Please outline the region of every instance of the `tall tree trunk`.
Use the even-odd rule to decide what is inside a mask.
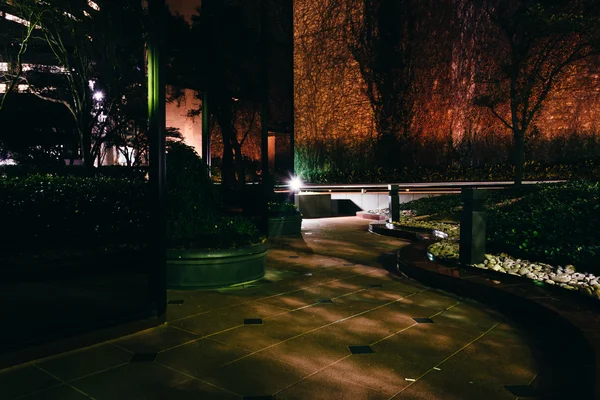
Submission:
[[[514,137],[514,146],[513,150],[514,160],[514,185],[517,187],[521,186],[523,178],[524,155],[525,151],[524,146],[524,134],[523,130],[518,129],[513,129]]]
[[[221,126],[223,145],[222,173],[222,184],[227,193],[233,189],[234,189],[235,183],[235,173],[234,166],[233,151],[229,137],[230,135],[227,131],[232,130],[228,127]]]
[[[234,132],[232,132],[234,136],[231,136],[231,142],[234,153],[235,158],[234,163],[234,169],[237,175],[236,186],[237,190],[242,191],[245,185],[245,172],[244,163],[241,145],[240,145]]]
[[[92,144],[91,143],[91,137],[90,133],[85,131],[84,128],[80,127],[79,130],[81,150],[81,155],[83,160],[83,164],[86,169],[89,170],[93,169],[94,164],[94,160],[91,151]]]

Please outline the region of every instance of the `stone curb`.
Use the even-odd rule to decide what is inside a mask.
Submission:
[[[407,231],[404,236],[397,229],[386,234],[413,241],[411,245],[403,247],[398,253],[398,271],[426,284],[466,297],[472,298],[500,311],[526,331],[531,340],[535,355],[543,369],[538,380],[534,384],[540,392],[540,398],[558,398],[596,399],[600,393],[600,375],[597,370],[600,363],[600,302],[562,288],[536,286],[531,280],[494,271],[456,265],[444,265],[428,260],[426,256],[427,249],[433,241],[422,235]],[[379,226],[376,233],[387,233]]]
[[[356,212],[356,217],[358,218],[370,220],[383,221],[387,219],[386,215],[370,213],[361,211],[358,212]]]

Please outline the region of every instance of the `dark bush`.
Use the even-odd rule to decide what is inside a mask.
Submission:
[[[285,201],[280,202],[268,202],[268,208],[269,216],[274,217],[291,216],[298,215],[299,213],[295,205]]]
[[[90,170],[87,169],[82,166],[50,165],[37,166],[39,165],[18,164],[20,165],[6,165],[0,166],[0,177],[20,177],[25,178],[32,175],[43,175],[73,177],[102,177],[132,179],[143,179],[148,172],[148,167],[142,167],[110,166],[104,166]]]
[[[297,173],[303,181],[311,183],[371,183],[410,182],[481,181],[512,180],[514,176],[514,170],[512,166],[505,164],[499,164],[476,168],[457,165],[432,167],[426,167],[417,165],[391,170],[386,170],[379,168],[337,171],[305,168]],[[590,159],[571,164],[543,164],[531,161],[524,164],[524,179],[531,180],[578,179],[596,179],[600,174],[600,159]]]
[[[443,213],[449,213],[457,211],[461,207],[462,203],[459,195],[454,195],[451,194],[447,195],[443,195],[432,197],[427,197],[400,204],[400,210],[413,210],[417,216],[428,215],[433,215]]]
[[[504,190],[490,190],[486,205],[488,212],[487,234],[488,238],[488,250],[495,253],[505,253],[525,259],[553,264],[573,264],[580,270],[600,273],[600,266],[597,258],[600,254],[600,188],[599,182],[581,181],[574,181],[569,183],[534,185],[527,185],[518,190],[511,188]],[[414,210],[417,215],[427,215],[436,216],[453,214],[456,219],[462,206],[460,195],[443,195],[412,201],[401,205],[402,209]]]
[[[503,206],[491,208],[488,218],[488,242],[492,250],[503,251],[518,257],[558,264],[573,264],[581,269],[596,273],[600,272],[597,258],[600,254],[600,232],[598,228],[600,221],[600,183],[577,181],[564,184],[543,185],[538,191],[527,194],[517,201]]]
[[[110,244],[128,244],[143,241],[148,218],[147,185],[143,179],[119,179],[102,177],[88,178],[41,175],[33,175],[26,177],[0,178],[0,215],[2,219],[2,229],[0,229],[0,246],[7,249],[42,248],[68,244],[74,246],[94,246]]]
[[[261,239],[257,228],[248,219],[220,216],[220,204],[215,196],[215,191],[206,166],[193,148],[181,142],[169,142],[167,150],[168,213],[167,224],[167,236],[170,247],[181,248],[187,248],[191,247],[204,249],[225,248],[240,246],[257,242]]]

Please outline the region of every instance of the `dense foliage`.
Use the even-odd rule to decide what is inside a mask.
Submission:
[[[592,183],[579,181],[565,184],[545,185],[538,191],[527,195],[512,203],[491,209],[488,218],[488,242],[491,250],[504,251],[518,257],[560,264],[574,264],[579,268],[598,273],[597,255],[600,255],[600,232],[598,228],[600,221],[600,186],[598,182]]]
[[[270,217],[293,216],[299,214],[299,213],[295,205],[285,201],[279,202],[268,202],[268,211]]]
[[[554,264],[574,264],[578,269],[596,273],[600,272],[596,258],[600,253],[600,186],[599,182],[581,181],[567,182],[569,183],[537,185],[520,191],[506,190],[490,191],[490,196],[486,202],[488,213],[487,226],[488,250],[497,253],[505,252],[515,257]],[[402,204],[401,208],[414,210],[417,215],[429,215],[433,219],[440,214],[446,216],[452,214],[456,218],[461,207],[460,195],[445,195],[425,198]]]
[[[3,227],[0,231],[0,246],[8,249],[31,248],[43,248],[67,244],[71,246],[101,246],[107,244],[134,244],[144,240],[148,220],[147,187],[145,180],[133,179],[120,179],[105,177],[88,178],[42,175],[33,175],[26,177],[0,178],[0,212],[3,222]]]
[[[149,211],[150,201],[148,184],[144,178],[145,170],[133,170],[127,173],[123,168],[102,168],[96,177],[82,168],[57,168],[53,174],[25,174],[36,171],[28,168],[7,167],[0,174],[0,213],[4,227],[0,232],[0,248],[13,251],[31,249],[41,250],[61,247],[80,248],[101,248],[105,246],[141,245],[149,242]],[[220,215],[219,203],[204,165],[192,148],[182,143],[170,143],[168,155],[168,239],[171,246],[191,246],[203,248],[227,248],[258,242],[260,238],[256,227],[248,220],[241,218],[224,217]],[[119,177],[102,176],[105,172]],[[69,172],[81,176],[68,176]]]
[[[400,169],[388,170],[377,168],[365,168],[349,170],[319,169],[302,168],[302,163],[297,163],[296,174],[306,182],[315,183],[341,183],[418,182],[469,181],[511,181],[514,174],[514,168],[506,164],[499,164],[482,167],[470,167],[458,165],[431,167],[419,165],[414,165]],[[531,161],[524,164],[524,180],[579,179],[594,179],[600,175],[600,159],[588,159],[577,163],[545,164]]]
[[[205,249],[234,247],[258,242],[261,238],[257,229],[248,219],[220,216],[220,205],[206,166],[193,148],[181,142],[172,142],[168,144],[167,157],[168,204],[167,235],[170,246],[179,248],[192,247]]]
[[[29,176],[38,174],[41,175],[85,178],[86,177],[101,177],[121,179],[144,179],[148,173],[148,167],[104,166],[90,170],[84,168],[80,166],[70,166],[57,164],[53,166],[46,165],[18,164],[16,165],[4,165],[0,166],[0,178],[4,177],[13,178],[18,177],[25,178]]]
[[[448,194],[450,195],[443,195],[432,197],[427,197],[400,204],[400,210],[409,210],[414,211],[416,216],[433,215],[444,213],[451,213],[456,211],[461,208],[462,203],[459,195]]]

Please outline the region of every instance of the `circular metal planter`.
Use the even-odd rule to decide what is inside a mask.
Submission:
[[[296,215],[277,217],[270,217],[268,220],[268,235],[271,236],[296,235],[299,235],[301,231],[302,215],[298,214]]]
[[[263,277],[265,273],[267,249],[266,244],[260,244],[239,248],[222,250],[204,251],[191,249],[183,250],[167,250],[167,286],[170,288],[189,289],[211,287],[222,287],[258,279]]]

